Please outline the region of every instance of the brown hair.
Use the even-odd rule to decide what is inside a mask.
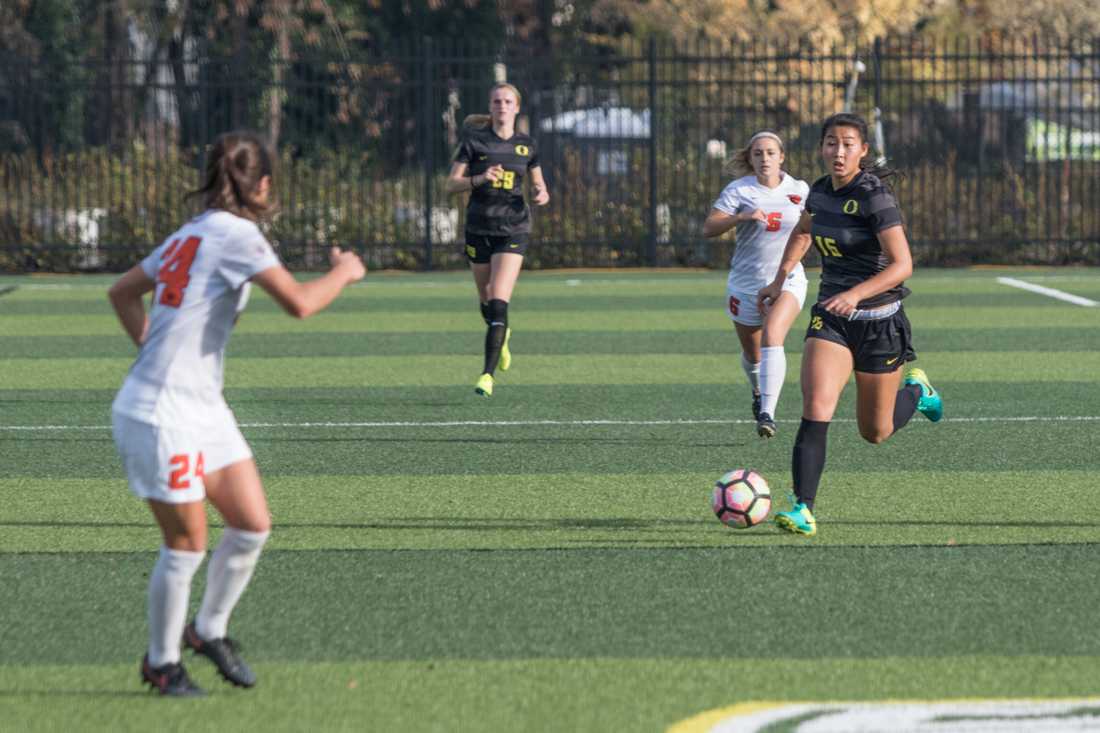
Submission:
[[[777,134],[769,130],[761,130],[753,135],[747,145],[735,152],[733,156],[723,165],[722,172],[727,175],[744,176],[752,174],[754,170],[751,161],[751,153],[752,147],[756,140],[765,138],[773,140],[778,144],[781,153],[785,154],[785,146]]]
[[[463,127],[488,127],[492,124],[490,115],[481,113],[482,114],[471,114],[466,116],[463,122]],[[522,107],[522,96],[518,89],[513,85],[506,82],[498,82],[491,87],[488,96],[491,97],[494,92],[500,89],[506,89],[513,93],[517,101],[517,110]]]
[[[264,138],[257,133],[241,130],[221,134],[216,138],[207,155],[205,170],[205,182],[201,187],[189,193],[188,196],[202,196],[206,208],[226,210],[236,215],[255,221],[272,213],[275,207],[271,190],[267,202],[263,203],[256,199],[256,193],[261,179],[266,176],[273,177],[273,157]]]

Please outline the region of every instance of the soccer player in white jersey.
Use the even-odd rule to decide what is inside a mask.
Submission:
[[[761,313],[757,303],[757,293],[772,282],[791,232],[800,219],[809,189],[807,182],[794,178],[782,169],[785,158],[783,143],[778,135],[769,131],[761,131],[752,136],[747,145],[729,161],[727,172],[740,176],[727,185],[715,202],[703,225],[703,236],[716,237],[735,227],[736,247],[731,260],[727,288],[727,307],[742,348],[741,364],[753,390],[752,410],[759,436],[770,438],[776,434],[775,411],[786,373],[784,341],[805,300],[807,281],[801,265],[790,272],[778,297]]]
[[[184,225],[111,287],[108,295],[125,331],[141,349],[112,406],[113,435],[133,493],[148,502],[164,539],[148,585],[149,646],[141,666],[141,678],[164,695],[189,696],[205,694],[190,678],[180,662],[181,643],[212,660],[225,680],[242,687],[252,687],[257,679],[227,635],[229,616],[248,583],[271,527],[266,498],[252,453],[222,395],[224,352],[231,330],[247,299],[250,281],[256,282],[291,315],[302,319],[325,308],[345,286],[364,277],[366,269],[357,254],[331,249],[331,269],[320,278],[300,284],[282,265],[255,222],[271,211],[272,157],[261,137],[247,131],[220,135],[208,154],[204,185],[193,194],[202,197],[207,210]],[[205,595],[194,621],[186,624],[191,580],[205,556],[208,532],[203,498],[208,498],[224,519],[225,529],[208,565]],[[142,297],[152,291],[151,311],[147,316]]]

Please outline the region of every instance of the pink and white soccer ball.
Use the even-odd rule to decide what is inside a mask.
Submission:
[[[765,479],[759,474],[749,469],[735,469],[723,475],[716,483],[712,495],[712,508],[716,515],[723,523],[732,528],[741,529],[752,527],[766,520],[771,508],[771,498],[770,489]]]

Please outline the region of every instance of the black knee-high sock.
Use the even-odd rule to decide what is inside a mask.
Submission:
[[[825,464],[828,422],[811,421],[803,418],[795,441],[792,459],[792,470],[795,495],[812,510],[821,476]]]
[[[907,384],[897,393],[893,415],[893,428],[895,433],[907,424],[917,409],[917,405],[922,393],[921,387],[917,384]]]
[[[507,325],[507,317],[508,301],[493,299],[487,303],[488,317],[488,326],[485,343],[485,359],[483,371],[492,375],[498,364],[506,333]]]
[[[480,303],[480,309],[484,322],[488,325],[490,320],[488,303]]]

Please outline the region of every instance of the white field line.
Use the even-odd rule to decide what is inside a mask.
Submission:
[[[1046,287],[1009,277],[998,277],[997,282],[1006,285],[1018,288],[1050,297],[1086,307],[1093,307],[1100,306],[1100,302],[1079,296],[1074,295],[1055,289]]]
[[[240,423],[239,428],[322,428],[331,429],[354,428],[422,428],[564,426],[572,427],[625,426],[720,425],[745,424],[756,424],[752,420],[712,418],[692,419],[636,420],[601,419],[575,420],[459,421],[384,421],[340,422],[262,422]],[[1100,422],[1100,416],[1015,416],[991,417],[966,417],[950,418],[947,422],[956,423],[1093,422]],[[0,425],[0,431],[68,431],[111,430],[109,425]],[[798,424],[798,419],[783,419],[776,422]],[[854,419],[838,419],[831,422],[854,423]]]

